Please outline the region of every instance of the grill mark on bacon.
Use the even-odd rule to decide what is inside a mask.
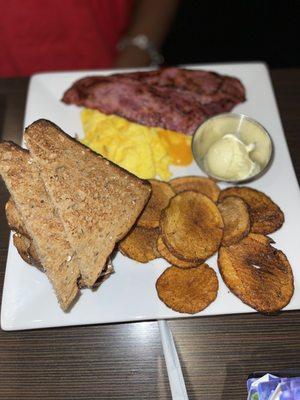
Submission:
[[[199,70],[190,70],[173,67],[170,67],[155,71],[133,73],[129,74],[132,78],[154,85],[174,87],[180,89],[208,95],[213,94],[219,91],[232,96],[240,101],[245,101],[245,91],[243,86],[240,81],[236,78],[221,75],[214,72],[211,72]]]
[[[217,74],[212,72],[188,70],[171,67],[153,71],[111,75],[106,77],[88,77],[75,82],[72,87],[65,92],[62,101],[68,104],[74,104],[90,108],[97,109],[106,114],[116,114],[135,122],[150,126],[156,126],[189,134],[193,134],[198,125],[210,116],[229,111],[238,103],[245,100],[245,89],[238,79]]]

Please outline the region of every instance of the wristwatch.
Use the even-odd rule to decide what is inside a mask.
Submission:
[[[130,46],[134,46],[138,48],[147,52],[149,56],[151,61],[150,65],[159,65],[163,63],[164,62],[164,58],[158,51],[155,46],[149,39],[146,35],[142,34],[139,34],[133,37],[124,37],[117,45],[117,49],[120,51],[124,50],[126,47]]]

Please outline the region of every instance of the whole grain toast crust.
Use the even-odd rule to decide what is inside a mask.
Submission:
[[[28,264],[34,266],[38,268],[42,271],[44,272],[43,266],[42,265],[38,257],[38,255],[31,239],[25,236],[20,233],[14,233],[13,238],[13,242],[19,254],[24,261]]]
[[[24,261],[28,264],[36,267],[43,272],[45,272],[40,260],[39,259],[38,254],[34,246],[33,241],[26,229],[19,213],[11,197],[6,204],[5,208],[8,222],[10,229],[16,232],[13,236],[13,242],[19,254]],[[114,271],[113,265],[111,259],[108,259],[108,261],[97,281],[95,283],[93,288],[99,287],[101,283],[109,277]],[[83,282],[79,278],[78,283],[79,288],[84,288]]]
[[[32,240],[28,232],[25,227],[20,214],[18,211],[12,198],[10,197],[5,206],[5,209],[7,221],[10,229],[26,237],[31,240]]]
[[[67,236],[72,248],[77,252],[83,282],[87,287],[92,287],[100,274],[108,257],[112,252],[116,243],[126,235],[137,219],[149,198],[151,190],[149,183],[138,178],[92,151],[63,132],[59,127],[47,120],[38,120],[29,126],[25,132],[25,140],[30,151],[32,157],[38,166],[47,191],[63,223]]]
[[[45,271],[40,261],[32,240],[32,239],[25,236],[19,233],[14,233],[13,238],[13,242],[20,256],[27,264],[38,268],[41,272],[45,272]],[[108,259],[108,261],[94,285],[93,288],[94,289],[98,288],[106,279],[110,277],[110,275],[114,273],[114,268],[111,259]],[[78,281],[78,288],[86,288],[80,278]]]
[[[63,226],[55,211],[35,166],[28,152],[15,144],[8,142],[4,142],[0,144],[0,172],[12,197],[18,211],[21,216],[26,230],[32,238],[35,249],[48,277],[52,284],[60,304],[63,310],[67,310],[73,302],[78,293],[77,281],[79,277],[80,273],[77,262],[76,257],[72,257],[73,253],[68,242],[65,238],[65,234]]]

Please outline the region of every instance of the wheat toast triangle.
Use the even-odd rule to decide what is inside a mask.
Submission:
[[[148,182],[140,179],[104,158],[69,136],[53,123],[46,120],[37,120],[26,129],[24,137],[32,157],[38,167],[46,188],[64,226],[68,240],[78,256],[81,274],[84,284],[91,288],[102,271],[108,257],[112,252],[117,242],[124,237],[133,225],[143,209],[150,195],[151,188]]]

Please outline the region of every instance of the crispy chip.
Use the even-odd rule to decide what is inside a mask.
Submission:
[[[157,243],[157,247],[158,251],[163,258],[171,264],[178,267],[183,268],[190,268],[200,266],[198,265],[203,263],[195,263],[179,259],[174,255],[170,252],[166,245],[165,245],[161,236],[159,236],[158,239]]]
[[[261,234],[257,234],[251,233],[251,239],[255,240],[263,244],[268,245],[274,243],[276,242],[271,238],[267,236]]]
[[[224,281],[230,290],[246,304],[260,312],[268,314],[276,313],[288,304],[294,292],[293,275],[290,265],[284,253],[272,247],[269,238],[265,238],[261,235],[251,234],[243,239],[237,244],[226,247],[221,247],[219,251],[218,262],[219,268]]]
[[[236,196],[242,198],[247,204],[249,208],[250,214],[251,228],[251,232],[258,233],[266,235],[275,231],[281,227],[284,221],[284,214],[276,204],[267,196],[263,193],[257,190],[251,188],[245,187],[231,187],[224,190],[220,192],[219,201],[220,201],[229,196]]]
[[[248,235],[250,228],[250,218],[247,205],[241,198],[234,196],[229,196],[222,200],[218,205],[219,210],[221,214],[224,224],[224,229],[222,241],[222,246],[228,246],[232,244],[238,243],[241,239]]]
[[[176,311],[183,313],[195,314],[203,310],[216,299],[218,290],[218,280],[215,271],[206,264],[203,264],[196,268],[184,269],[172,266],[166,269],[156,282],[156,289],[160,300],[166,304],[170,308]]]
[[[200,193],[190,191],[186,191],[178,194],[170,200],[169,206],[162,211],[160,224],[163,241],[171,253],[175,255],[177,258],[196,263],[202,262],[217,251],[221,242],[223,231],[223,221],[220,213],[216,205],[206,196]]]
[[[182,177],[173,179],[169,182],[174,191],[178,193],[188,190],[195,191],[203,194],[210,198],[212,201],[217,202],[219,196],[220,190],[218,186],[215,181],[211,179],[206,177],[192,176]]]
[[[168,206],[170,200],[175,194],[170,185],[166,182],[155,180],[150,180],[152,191],[149,202],[147,204],[143,212],[139,218],[137,222],[138,226],[146,228],[155,228],[159,226],[159,221],[161,212],[164,208]]]
[[[158,229],[148,229],[136,226],[120,243],[119,241],[119,248],[123,254],[132,259],[142,263],[146,263],[152,260],[161,257],[157,250],[157,242],[159,231]]]

